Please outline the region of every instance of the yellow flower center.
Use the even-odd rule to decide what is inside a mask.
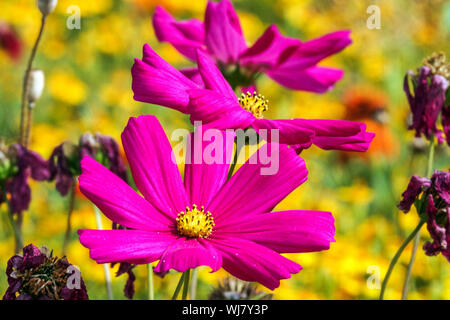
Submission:
[[[210,212],[209,211],[205,213],[203,205],[199,211],[197,207],[194,203],[192,210],[187,206],[186,211],[180,212],[176,220],[177,222],[177,230],[181,236],[185,236],[191,238],[198,238],[196,237],[204,238],[208,237],[212,232],[215,224]]]
[[[239,103],[242,108],[250,112],[257,118],[263,118],[263,112],[268,110],[268,100],[266,100],[264,96],[259,94],[252,94],[248,91],[247,94],[242,93],[240,98],[239,99]]]

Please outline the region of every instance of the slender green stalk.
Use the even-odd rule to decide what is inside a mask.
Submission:
[[[22,91],[21,111],[20,130],[20,138],[19,142],[26,147],[27,142],[26,140],[26,132],[30,130],[31,126],[31,119],[29,119],[30,108],[28,108],[28,89],[29,83],[30,73],[32,69],[34,59],[36,55],[38,46],[40,42],[44,29],[47,15],[42,15],[41,23],[39,32],[36,40],[34,44],[28,61],[23,80]]]
[[[420,230],[419,230],[414,238],[413,249],[411,253],[411,256],[404,282],[402,292],[402,300],[406,300],[407,296],[409,279],[410,279],[412,272],[412,270],[416,255],[418,247],[420,240]]]
[[[154,292],[153,273],[153,267],[151,263],[150,262],[147,266],[148,272],[147,276],[148,288],[148,300],[154,300]]]
[[[73,178],[71,186],[69,196],[69,205],[67,215],[66,231],[65,233],[63,245],[62,250],[63,255],[66,255],[67,251],[67,247],[69,243],[71,234],[71,217],[74,209],[75,199],[75,192],[76,182],[75,178]]]
[[[23,235],[22,235],[23,215],[23,211],[20,211],[16,213],[16,219],[14,220],[15,222],[17,237],[15,235],[15,252],[16,254],[20,253],[22,249],[24,246]],[[11,212],[12,212],[11,208],[10,211]],[[12,214],[11,214],[12,216],[14,215]]]
[[[427,176],[428,178],[432,176],[433,170],[434,154],[435,148],[434,137],[430,142],[430,146],[428,159],[427,170]]]
[[[189,286],[190,276],[190,269],[189,269],[185,271],[185,276],[183,292],[182,296],[182,300],[186,300],[187,298]]]
[[[191,280],[190,292],[189,293],[191,301],[196,299],[196,295],[198,279],[198,268],[194,268],[192,271]]]
[[[421,220],[417,226],[413,231],[402,244],[395,255],[390,264],[387,272],[383,281],[379,298],[381,300],[383,300],[385,290],[390,276],[392,272],[394,267],[405,248],[413,238],[414,238],[425,222],[425,221]]]
[[[408,288],[409,281],[411,277],[413,265],[414,264],[417,251],[420,240],[420,229],[415,237],[410,260],[404,282],[402,292],[402,300],[405,300],[407,298]],[[429,178],[431,177],[433,169],[434,155],[435,144],[434,141],[434,137],[432,137],[430,141],[430,145],[428,159],[426,176]]]
[[[5,200],[7,207],[6,214],[11,225],[14,234],[15,242],[15,252],[16,254],[20,252],[20,250],[24,247],[22,234],[21,230],[17,224],[16,220],[14,220],[13,214],[11,209],[11,205],[9,199],[8,199],[5,185],[2,185],[1,190],[2,188],[2,195]]]
[[[180,279],[179,281],[172,297],[172,300],[176,300],[181,289],[184,282],[185,277],[185,273],[182,273],[181,277],[180,275]]]
[[[31,134],[33,119],[33,114],[34,106],[33,106],[29,103],[28,102],[27,112],[25,129],[24,136],[24,140],[23,145],[28,148],[31,142]]]
[[[103,265],[105,277],[105,283],[107,292],[108,300],[114,300],[113,296],[112,285],[111,277],[110,273],[109,266],[107,263],[103,264]],[[99,209],[94,205],[94,208],[96,220],[97,230],[103,230],[101,218],[101,213]]]

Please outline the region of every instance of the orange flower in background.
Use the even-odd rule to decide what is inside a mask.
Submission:
[[[374,87],[366,86],[352,86],[345,92],[342,100],[346,108],[345,119],[356,121],[363,121],[367,126],[367,130],[375,133],[376,135],[368,151],[364,154],[358,154],[364,158],[382,154],[386,157],[392,157],[398,153],[398,146],[389,126],[388,98],[384,92]],[[343,153],[345,158],[347,153]]]

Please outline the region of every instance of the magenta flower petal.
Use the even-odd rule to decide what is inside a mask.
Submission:
[[[213,270],[210,272],[214,272],[220,269],[222,265],[222,258],[221,253],[216,250],[210,243],[211,242],[200,238],[194,239],[189,239],[182,237],[173,242],[162,255],[158,264],[154,270],[159,273],[164,273],[172,269],[180,272],[184,272],[188,269],[195,268],[199,266],[208,266]]]
[[[257,244],[251,241],[238,239],[216,238],[211,241],[214,245],[222,254],[223,264],[223,268],[231,274],[240,279],[246,281],[255,281],[260,283],[270,289],[273,290],[280,285],[280,280],[290,278],[292,274],[298,273],[302,268],[300,265],[263,246]]]
[[[268,141],[272,141],[274,137],[272,137],[271,130],[278,129],[278,142],[282,144],[295,145],[299,144],[303,145],[307,145],[309,147],[312,143],[315,134],[314,130],[297,125],[296,120],[278,120],[260,119],[256,119],[252,125],[255,130],[260,133],[260,135]],[[264,134],[262,130],[266,130]]]
[[[108,214],[117,216],[136,230],[79,230],[80,242],[89,249],[91,258],[99,263],[124,262],[135,264],[144,264],[160,260],[154,271],[163,274],[172,269],[182,272],[202,265],[209,266],[213,272],[223,267],[233,275],[247,281],[256,281],[273,290],[281,281],[302,270],[300,265],[285,258],[275,251],[286,252],[306,252],[327,249],[334,236],[333,218],[327,213],[294,211],[290,212],[267,213],[294,189],[306,180],[307,172],[304,162],[291,148],[271,142],[264,146],[243,165],[229,181],[225,183],[228,164],[214,164],[207,166],[207,158],[202,159],[206,162],[195,163],[195,157],[198,153],[194,148],[188,156],[194,156],[194,164],[187,164],[185,181],[189,196],[184,188],[170,145],[158,121],[152,116],[142,116],[130,120],[122,135],[125,152],[129,161],[136,185],[148,201],[161,211],[161,215],[153,214],[147,215],[145,200],[116,181],[124,182],[87,158],[83,162],[84,170],[81,179],[85,193]],[[226,163],[231,158],[232,139],[222,139],[222,144],[214,147],[214,155]],[[219,132],[215,139],[230,135],[234,139],[234,132]],[[208,155],[207,146],[200,148],[200,154]],[[136,204],[132,200],[130,194],[137,197]],[[120,204],[133,208],[122,208]],[[208,140],[206,136],[200,135],[204,140]],[[165,228],[159,229],[161,223]]]
[[[319,147],[326,150],[332,150],[355,151],[365,152],[369,147],[371,142],[376,134],[366,131],[366,126],[364,123],[342,120],[308,120],[302,119],[301,122],[303,126],[310,128],[316,132],[316,135],[312,142]]]
[[[200,48],[204,48],[204,29],[203,22],[196,19],[191,19],[183,21],[176,21],[168,12],[158,5],[155,10],[152,21],[157,39],[162,42],[167,42],[171,44],[182,54],[190,59],[195,60],[196,56],[196,49]]]
[[[216,2],[208,1],[204,19],[205,31],[205,43],[209,50],[216,58],[225,63],[233,63],[237,61],[240,54],[247,48],[238,17],[230,0],[223,0],[220,2]]]
[[[366,151],[374,137],[374,133],[366,132],[366,126],[364,123],[342,120],[303,119],[270,120],[258,119],[253,124],[256,130],[267,129],[279,129],[280,143],[289,144],[299,151],[309,147],[312,143],[323,149],[328,150]]]
[[[341,79],[344,73],[342,70],[332,68],[320,67],[311,67],[307,69],[302,68],[298,69],[283,65],[274,69],[267,71],[267,75],[280,84],[288,88],[295,90],[303,90],[318,93],[322,93],[332,89],[334,84]]]
[[[151,232],[136,230],[96,230],[82,229],[78,231],[81,244],[90,250],[90,257],[98,263],[123,262],[131,262],[139,259],[148,263],[158,260],[165,250],[169,246],[176,241],[176,237],[171,233]]]
[[[164,231],[168,230],[169,219],[154,208],[143,198],[139,195],[127,184],[120,178],[96,161],[86,155],[81,162],[82,172],[79,178],[80,188],[81,192],[99,208],[108,218],[117,223],[130,228],[135,228],[152,231]]]
[[[214,130],[217,135],[211,143],[206,141],[201,142],[207,138],[197,127],[196,133],[191,135],[186,149],[192,151],[186,156],[185,175],[184,180],[186,191],[190,196],[191,203],[195,204],[199,207],[203,206],[207,206],[212,198],[226,182],[230,162],[233,154],[235,132]],[[207,159],[210,153],[212,144],[216,145],[218,137],[222,138],[221,149],[221,153],[217,156],[221,159]],[[214,151],[219,153],[219,150]]]
[[[259,149],[259,152],[252,155],[239,169],[224,186],[214,198],[211,203],[207,208],[214,216],[215,222],[219,229],[221,223],[231,223],[236,219],[241,219],[246,215],[253,213],[259,213],[270,212],[279,202],[300,185],[307,180],[307,170],[304,161],[291,149],[284,145],[280,145],[272,143],[267,143]],[[269,166],[262,164],[261,155],[270,154],[269,150],[272,150],[272,155],[278,153],[280,158],[274,160],[271,165],[279,167],[276,173],[265,175],[261,173],[261,168]],[[257,160],[259,154],[260,161]]]
[[[354,152],[365,152],[369,149],[371,142],[376,134],[368,132],[363,140],[366,140],[363,142],[341,143],[335,143],[335,140],[330,144],[328,139],[321,137],[319,138],[313,143],[325,150],[338,150]],[[297,152],[302,152],[300,151],[304,149],[301,145],[300,149],[296,148]]]
[[[334,236],[335,232],[334,223],[334,218],[330,212],[296,210],[288,211],[257,214],[243,217],[239,223],[234,222],[230,224],[217,226],[216,233],[221,236],[233,237],[241,239],[246,239],[262,245],[280,253],[303,252],[311,252],[324,250],[328,250],[330,246],[330,242],[334,242]]]
[[[204,84],[203,80],[197,67],[185,67],[187,68],[182,68],[178,70],[185,76],[198,85],[199,87],[204,88],[205,85]]]
[[[146,44],[143,49],[143,60],[136,59],[132,69],[132,89],[134,93],[134,99],[138,101],[161,105],[175,109],[186,114],[189,97],[186,91],[198,87],[195,83],[187,78],[179,71],[173,67],[156,54],[150,46]]]
[[[188,112],[191,115],[190,119],[193,124],[196,121],[202,121],[203,125],[208,128],[225,129],[234,129],[239,128],[244,129],[251,125],[255,118],[251,113],[245,110],[240,106],[236,97],[232,98],[223,95],[214,91],[205,89],[194,89],[189,91],[190,100]]]
[[[323,36],[300,44],[296,50],[291,54],[280,57],[279,63],[281,67],[297,70],[306,69],[315,65],[325,58],[340,51],[352,43],[350,36],[351,30],[343,30],[332,33]]]
[[[122,141],[127,158],[129,162],[133,177],[137,187],[148,201],[155,207],[169,216],[174,217],[180,212],[184,210],[186,206],[190,205],[170,144],[161,125],[155,116],[148,115],[130,119],[122,134]]]
[[[241,55],[238,62],[242,65],[258,71],[263,71],[277,66],[282,56],[287,56],[293,53],[302,42],[298,39],[286,37],[281,34],[276,25],[271,25],[256,42]]]
[[[201,75],[203,82],[205,85],[205,89],[210,89],[217,92],[222,94],[227,97],[231,98],[235,98],[235,94],[233,90],[214,63],[207,55],[198,50],[197,53],[197,57],[198,69]]]

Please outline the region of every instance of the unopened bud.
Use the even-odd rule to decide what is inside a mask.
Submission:
[[[35,102],[39,99],[43,91],[44,87],[45,80],[43,71],[39,69],[34,69],[30,71],[28,86],[28,100],[30,104],[30,106],[33,106]]]
[[[99,148],[100,146],[97,140],[94,135],[93,135],[89,132],[84,134],[80,137],[80,140],[79,145],[82,147],[89,147],[95,149]]]
[[[44,16],[45,16],[53,12],[57,4],[57,0],[39,0],[37,1],[38,7],[39,9]]]

